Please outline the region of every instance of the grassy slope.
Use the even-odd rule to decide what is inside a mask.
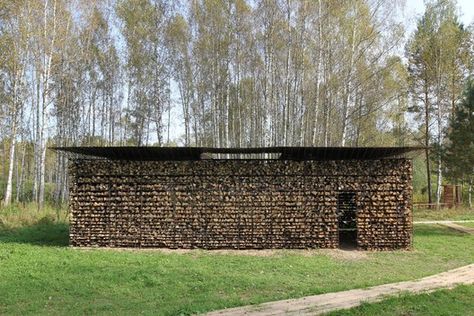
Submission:
[[[351,309],[342,311],[338,311],[328,314],[332,316],[349,316],[376,315],[399,316],[429,316],[433,315],[444,316],[457,316],[474,315],[474,285],[468,286],[460,286],[452,290],[441,290],[431,293],[415,295],[404,295],[387,299],[378,303],[364,304],[358,307]]]
[[[168,315],[185,314],[241,305],[368,286],[420,277],[474,262],[474,236],[470,236],[439,227],[421,225],[416,228],[415,250],[410,252],[381,252],[370,253],[367,258],[352,260],[337,259],[322,253],[303,253],[296,251],[280,251],[271,257],[218,254],[206,251],[193,251],[185,254],[173,253],[69,249],[67,245],[67,224],[44,220],[39,223],[24,227],[0,229],[0,314],[135,314],[139,313]]]
[[[431,220],[474,220],[474,210],[466,208],[453,208],[451,209],[442,209],[438,210],[432,209],[433,210],[427,209],[414,209],[414,221]]]

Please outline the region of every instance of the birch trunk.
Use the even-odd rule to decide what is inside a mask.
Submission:
[[[45,126],[48,122],[47,113],[47,108],[50,102],[49,95],[50,78],[52,71],[52,64],[53,54],[56,38],[56,1],[53,1],[53,14],[52,19],[53,25],[51,29],[47,27],[47,15],[48,1],[46,1],[44,9],[44,39],[47,39],[49,34],[52,34],[52,36],[48,52],[45,48],[43,63],[43,70],[41,74],[42,78],[42,96],[40,128],[39,143],[39,151],[40,156],[39,163],[39,179],[38,206],[38,210],[42,209],[44,203],[45,183],[46,145],[47,147],[47,132]]]
[[[11,143],[9,157],[9,166],[7,180],[7,184],[4,201],[4,205],[6,206],[10,204],[11,204],[12,196],[12,190],[13,184],[12,186],[13,174],[14,167],[15,147],[16,142],[15,139],[15,131],[16,127],[14,127],[13,130],[11,139]]]
[[[21,163],[19,169],[19,175],[17,179],[17,184],[16,201],[17,203],[20,202],[20,196],[22,195],[23,189],[24,178],[25,174],[24,170],[25,166],[26,146],[24,143],[23,147],[21,159]]]
[[[283,144],[288,147],[289,139],[288,132],[289,128],[290,114],[290,91],[291,87],[290,76],[290,69],[291,53],[292,41],[290,20],[291,18],[291,7],[290,9],[291,1],[287,0],[287,30],[289,38],[288,42],[286,58],[286,68],[285,81],[286,85],[285,92],[285,106],[284,106],[282,119],[283,119],[282,125],[283,129]]]
[[[4,206],[11,204],[12,198],[13,178],[14,164],[15,152],[16,140],[17,122],[18,90],[18,85],[19,75],[18,71],[15,75],[15,78],[13,94],[12,115],[12,124],[11,139],[11,143],[9,155],[9,166],[7,178],[7,183],[4,200]]]
[[[40,172],[39,174],[40,178],[39,185],[38,206],[38,207],[40,211],[43,207],[44,203],[45,187],[45,180],[46,150],[46,141],[42,141],[41,144],[42,145],[41,149],[40,168]]]
[[[318,51],[318,55],[316,65],[316,69],[317,77],[316,75],[315,100],[314,109],[313,113],[314,117],[313,127],[311,141],[311,145],[316,145],[317,129],[318,122],[319,100],[319,93],[321,81],[321,71],[320,67],[322,58],[323,47],[322,46],[322,15],[321,0],[318,0],[318,46],[319,44]]]
[[[429,122],[430,124],[429,115],[430,108],[429,105],[428,85],[428,81],[425,77],[424,97],[425,113],[425,157],[426,161],[427,181],[427,185],[428,203],[432,205],[431,184],[431,170],[429,152],[430,141],[429,138],[430,134],[429,133]]]
[[[34,77],[33,77],[36,82],[35,86],[36,88],[36,99],[34,103],[32,99],[33,106],[31,107],[35,108],[33,122],[34,120],[34,137],[35,141],[34,150],[34,179],[33,194],[33,198],[34,202],[38,203],[39,183],[39,145],[40,129],[41,125],[39,121],[40,121],[40,91],[39,84],[40,80],[37,70]]]
[[[346,143],[349,116],[348,115],[349,109],[349,105],[351,89],[352,76],[352,72],[354,61],[356,37],[356,27],[354,24],[352,32],[352,42],[350,54],[350,59],[349,63],[348,68],[347,82],[345,84],[345,88],[343,105],[342,124],[342,131],[341,146],[344,147]]]
[[[437,101],[438,105],[437,106],[437,141],[439,146],[441,146],[443,141],[443,137],[442,114],[441,90],[442,81],[441,77],[442,73],[441,63],[442,62],[438,61],[438,68]],[[436,195],[436,199],[437,209],[440,205],[441,194],[442,182],[442,163],[441,154],[438,150],[437,157],[437,182]]]
[[[436,202],[438,208],[440,204],[441,195],[442,183],[442,165],[441,154],[438,154],[437,161],[437,183],[436,198]]]

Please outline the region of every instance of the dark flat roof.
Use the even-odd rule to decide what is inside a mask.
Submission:
[[[197,147],[143,147],[122,146],[118,147],[53,147],[52,149],[70,153],[116,160],[144,160],[151,161],[174,160],[200,160],[216,154],[228,154],[231,159],[233,154],[256,154],[249,157],[251,159],[257,156],[264,158],[265,153],[271,154],[272,158],[276,155],[280,154],[279,159],[288,160],[372,160],[397,157],[406,157],[407,153],[423,149],[425,147],[274,147],[252,148],[219,148]]]

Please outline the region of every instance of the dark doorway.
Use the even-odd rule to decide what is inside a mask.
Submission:
[[[339,230],[339,247],[343,249],[355,249],[357,246],[357,216],[356,199],[355,201],[356,194],[353,192],[338,192],[337,203],[338,226]]]

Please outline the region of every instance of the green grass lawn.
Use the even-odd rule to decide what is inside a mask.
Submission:
[[[349,316],[376,315],[399,316],[429,316],[433,315],[442,316],[459,316],[474,315],[474,285],[463,285],[451,290],[441,290],[429,293],[414,295],[403,295],[396,297],[389,298],[377,303],[365,303],[358,307],[347,310],[333,312],[328,314],[328,316]]]
[[[440,210],[432,209],[417,209],[415,208],[413,213],[414,221],[433,220],[474,220],[474,209],[464,208],[438,209]]]
[[[474,222],[467,222],[463,223],[458,223],[461,225],[468,227],[474,227]]]
[[[241,255],[198,250],[185,253],[150,251],[90,250],[68,248],[67,224],[44,219],[34,224],[12,228],[0,225],[0,314],[114,314],[183,315],[235,306],[370,286],[385,283],[418,278],[474,262],[474,237],[437,226],[420,225],[415,228],[414,251],[377,252],[346,258],[333,251],[277,251],[269,256]]]
[[[417,278],[436,273],[474,262],[474,237],[439,226],[416,225],[413,251],[379,252],[358,252],[342,254],[338,251],[284,251],[243,253],[195,250],[187,252],[96,250],[73,249],[68,247],[68,224],[63,212],[52,208],[39,212],[26,206],[22,208],[0,209],[0,314],[48,314],[109,314],[184,315],[229,307],[363,287]]]

